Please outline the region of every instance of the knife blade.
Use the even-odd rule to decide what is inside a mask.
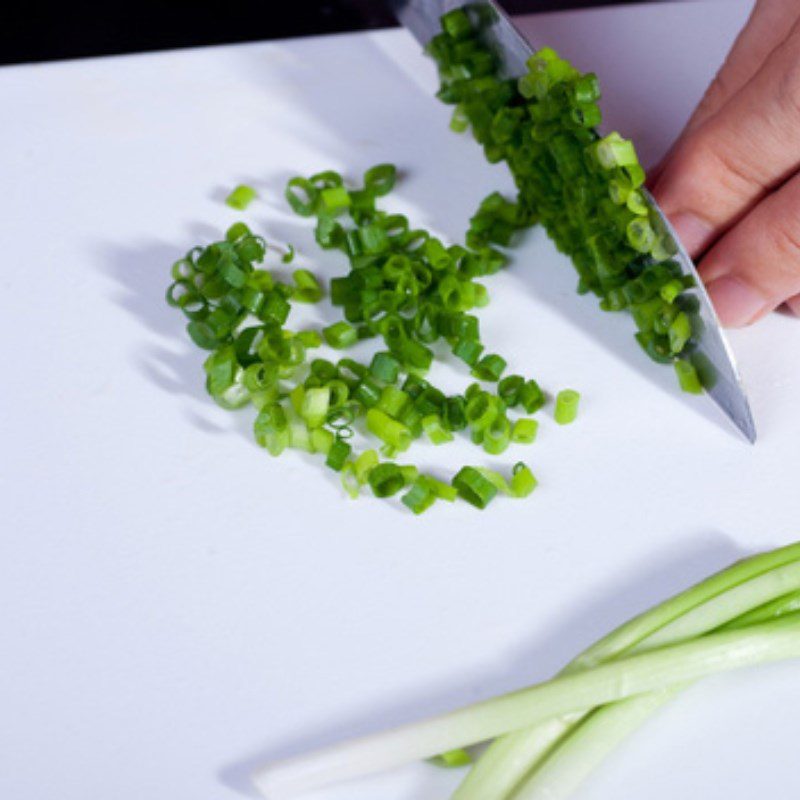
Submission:
[[[645,192],[646,199],[663,232],[667,233],[675,244],[673,259],[679,264],[683,274],[693,278],[695,286],[691,291],[698,304],[692,320],[694,333],[691,359],[699,372],[707,393],[752,444],[756,441],[756,426],[732,351],[693,262],[681,244],[668,220],[649,192]],[[441,29],[440,19],[443,14],[457,7],[468,7],[472,13],[479,15],[481,35],[498,56],[501,66],[501,73],[506,77],[518,77],[526,72],[526,61],[534,53],[534,48],[493,0],[387,0],[401,24],[411,32],[424,48]]]

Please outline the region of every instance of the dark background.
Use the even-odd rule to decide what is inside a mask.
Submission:
[[[0,16],[0,64],[70,58],[223,43],[270,39],[389,26],[395,24],[391,15],[380,0],[238,0],[210,5],[186,0],[153,0],[89,2],[63,0],[58,5],[30,0],[6,0],[4,13]],[[500,0],[509,13],[521,13],[577,7],[611,4],[612,0]],[[633,2],[637,0],[615,0],[619,2]]]

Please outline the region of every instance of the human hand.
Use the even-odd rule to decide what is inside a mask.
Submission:
[[[651,179],[652,192],[676,229],[690,256],[700,257],[699,270],[723,324],[734,328],[751,324],[784,303],[800,317],[800,3],[796,0],[758,0],[749,21],[686,127]]]

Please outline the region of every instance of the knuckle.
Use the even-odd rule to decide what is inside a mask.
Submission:
[[[795,124],[800,117],[800,63],[793,59],[791,63],[781,74],[777,88],[777,96],[781,115]]]
[[[730,95],[728,82],[725,76],[723,67],[715,76],[707,88],[698,106],[698,111],[703,115],[712,113],[723,105]]]
[[[684,185],[688,184],[696,202],[704,205],[707,213],[721,215],[727,218],[731,212],[735,212],[762,194],[765,188],[759,177],[757,167],[752,163],[752,159],[743,148],[732,147],[711,132],[701,130],[688,137],[680,154],[680,171],[684,178]]]
[[[734,148],[722,143],[714,141],[703,142],[702,151],[702,156],[711,166],[711,170],[718,185],[729,194],[737,197],[741,196],[750,197],[754,194],[760,194],[764,189],[764,183],[760,179],[752,159],[752,155],[748,155],[747,148],[738,147]]]
[[[800,28],[796,27],[785,42],[783,48],[784,52],[780,56],[780,65],[779,76],[776,87],[777,97],[780,112],[794,124],[800,119]]]
[[[796,273],[800,270],[800,226],[792,220],[786,221],[776,221],[770,228],[772,244],[775,250],[781,258],[775,265],[783,272]]]

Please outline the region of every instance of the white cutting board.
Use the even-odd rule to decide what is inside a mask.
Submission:
[[[330,474],[297,454],[272,461],[249,437],[250,416],[218,410],[204,394],[200,353],[188,345],[178,315],[162,302],[170,263],[192,244],[208,240],[237,217],[220,199],[238,181],[254,182],[263,197],[245,217],[272,240],[294,242],[307,263],[328,277],[343,269],[342,259],[316,251],[307,222],[287,214],[281,194],[286,177],[332,167],[355,177],[374,162],[394,160],[407,176],[387,203],[450,240],[458,239],[482,196],[510,184],[503,168],[486,166],[474,143],[447,130],[448,110],[433,100],[434,70],[407,33],[394,31],[0,69],[0,215],[3,245],[0,272],[0,502],[0,797],[16,800],[127,800],[236,798],[249,791],[247,775],[259,761],[482,698],[547,676],[608,628],[742,554],[797,539],[800,462],[800,321],[777,315],[732,337],[761,433],[755,449],[744,443],[709,402],[679,396],[670,372],[648,362],[631,339],[631,320],[604,315],[573,291],[576,278],[539,232],[529,236],[507,272],[488,281],[494,302],[481,316],[486,341],[552,390],[574,385],[585,396],[580,421],[562,430],[544,413],[539,442],[490,463],[528,459],[542,484],[526,503],[499,499],[487,512],[442,504],[418,520],[391,503],[346,501]],[[674,704],[604,768],[581,796],[581,800],[788,797],[800,794],[795,745],[800,734],[800,667],[795,663],[709,681]],[[651,5],[529,18],[524,28],[602,76],[609,122],[635,138],[647,160],[665,150],[746,17],[748,2]],[[458,776],[418,764],[391,776],[322,794],[328,800],[432,800],[445,797]],[[415,445],[408,458],[450,472],[466,460],[483,461],[468,444],[457,452]],[[443,368],[441,381],[464,386],[465,374]]]

